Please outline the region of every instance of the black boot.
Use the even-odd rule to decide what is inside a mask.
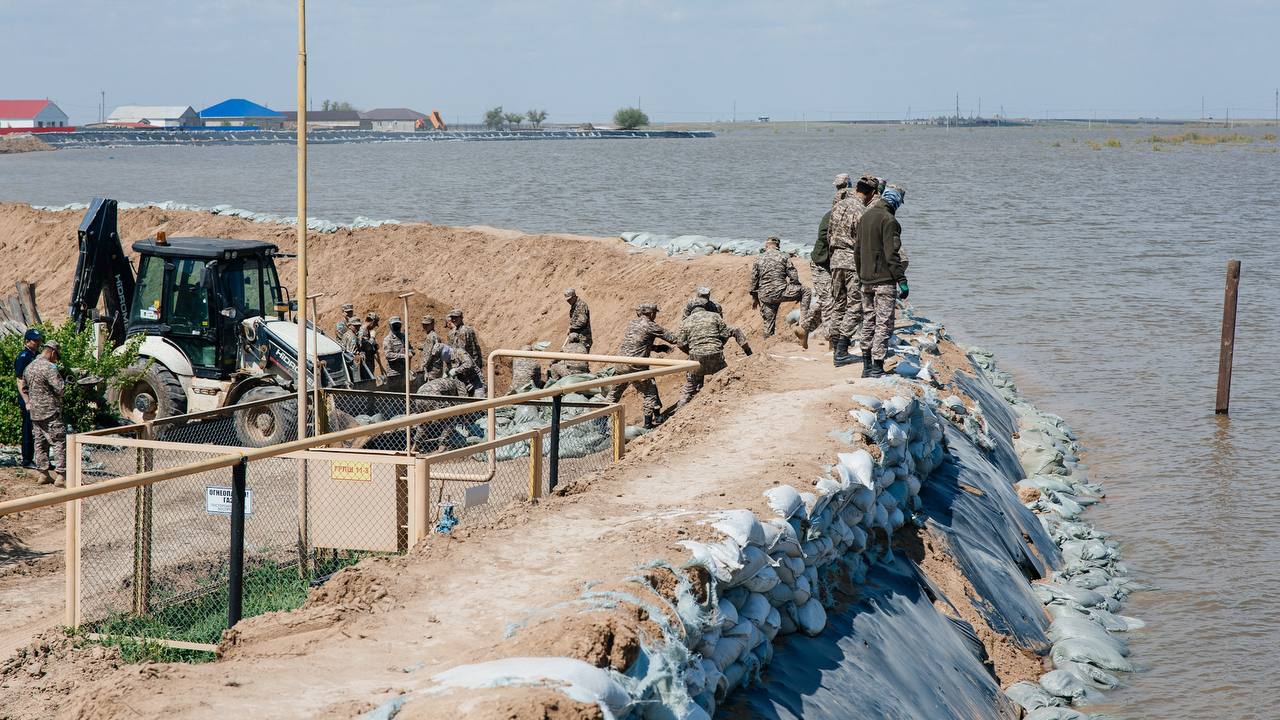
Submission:
[[[833,354],[833,359],[835,367],[842,367],[853,364],[858,360],[857,356],[850,354],[848,351],[850,343],[850,339],[846,337],[842,337],[837,340],[837,349]]]
[[[878,359],[872,361],[871,369],[869,371],[867,377],[872,378],[877,378],[885,376],[884,359]]]
[[[645,412],[643,418],[643,428],[647,430],[651,430],[656,426],[654,422],[652,414]]]
[[[863,352],[862,358],[863,364],[863,369],[861,375],[862,379],[869,377],[873,366],[873,363],[870,350],[868,349]]]

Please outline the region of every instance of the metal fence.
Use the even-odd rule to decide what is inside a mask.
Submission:
[[[328,434],[296,440],[296,402],[291,395],[120,428],[73,435],[68,438],[68,488],[40,497],[0,502],[0,515],[65,502],[67,507],[67,624],[100,636],[143,638],[176,647],[212,651],[223,630],[243,616],[299,607],[311,585],[372,554],[403,553],[431,532],[487,522],[513,501],[539,498],[561,483],[603,468],[623,455],[624,430],[622,405],[565,401],[563,396],[622,381],[688,370],[693,362],[654,359],[636,362],[660,367],[499,398],[477,399],[338,390],[323,392],[316,424],[330,426]],[[495,350],[489,361],[504,354],[552,359],[577,358],[614,363],[620,358]],[[281,441],[265,448],[253,445],[272,437]]]

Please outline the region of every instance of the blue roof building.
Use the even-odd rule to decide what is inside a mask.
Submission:
[[[272,110],[262,105],[243,99],[227,100],[204,109],[199,113],[206,126],[250,126],[266,129],[280,129],[286,117],[283,113]]]

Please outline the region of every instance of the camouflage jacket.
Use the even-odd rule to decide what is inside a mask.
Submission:
[[[700,297],[695,297],[688,300],[682,312],[682,321],[690,316],[694,309],[702,306],[705,301],[705,309],[712,313],[723,315],[721,306],[709,298],[704,300]]]
[[[449,367],[448,375],[460,382],[467,387],[466,395],[470,395],[475,390],[483,386],[484,382],[482,372],[468,353],[463,350],[453,349]]]
[[[649,357],[654,345],[657,340],[662,339],[673,344],[678,344],[678,338],[654,321],[642,316],[638,316],[627,325],[618,355],[636,357]]]
[[[799,275],[791,262],[790,256],[779,250],[767,250],[756,259],[752,269],[752,276],[750,288],[751,294],[756,295],[759,301],[768,304],[779,302],[784,295],[788,294],[788,290],[800,288]]]
[[[23,377],[25,392],[28,398],[27,409],[33,421],[45,421],[60,415],[65,382],[54,364],[42,356],[38,356],[28,366],[24,372]]]
[[[522,388],[527,386],[540,387],[542,383],[542,369],[540,364],[536,359],[528,358],[513,358],[512,367],[511,390]]]
[[[434,330],[426,334],[425,338],[419,345],[420,356],[424,370],[435,347],[441,343],[439,335]]]
[[[679,344],[690,357],[698,357],[718,354],[723,352],[725,342],[731,337],[737,340],[740,346],[745,346],[747,342],[745,335],[737,328],[728,326],[719,314],[701,309],[693,311],[682,323],[680,330]]]
[[[457,380],[451,377],[439,377],[441,378],[430,379],[417,388],[416,394],[423,395],[464,396],[468,394],[466,386]]]
[[[476,333],[472,327],[465,324],[449,332],[448,343],[452,348],[466,352],[473,360],[479,369],[484,370],[484,357],[481,350]]]
[[[831,250],[830,269],[856,270],[856,240],[857,224],[866,207],[857,195],[852,193],[836,203],[832,211],[828,232],[828,242]]]
[[[337,339],[345,352],[353,355],[359,352],[358,334],[349,328]]]
[[[570,308],[568,332],[573,333],[578,333],[586,340],[590,341],[592,337],[592,331],[590,319],[590,312],[587,303],[578,297]]]
[[[406,356],[406,345],[404,335],[389,331],[383,340],[381,349],[385,359],[389,362],[397,361],[403,361]]]
[[[586,373],[590,371],[589,363],[584,361],[568,360],[558,360],[552,364],[555,370],[557,370],[561,376],[580,373]],[[572,354],[586,354],[587,350],[584,344],[579,342],[575,343],[566,342],[560,350],[560,352]]]

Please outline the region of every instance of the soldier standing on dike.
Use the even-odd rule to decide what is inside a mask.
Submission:
[[[462,310],[454,308],[446,315],[446,325],[448,329],[448,344],[453,348],[464,351],[470,356],[481,373],[485,370],[484,357],[481,350],[476,333],[472,327],[464,323]]]
[[[65,472],[66,466],[65,449],[66,429],[62,418],[63,400],[65,384],[57,365],[60,350],[57,342],[51,339],[44,343],[41,354],[29,363],[23,374],[23,391],[32,422],[34,438],[34,464],[43,475],[42,484],[52,483],[58,487],[65,487]]]
[[[652,352],[667,352],[671,347],[655,344],[660,338],[674,345],[679,339],[656,323],[657,305],[645,302],[635,307],[637,317],[630,322],[625,331],[618,355],[632,357],[649,357]],[[664,422],[661,412],[661,401],[657,384],[653,378],[641,380],[612,386],[606,396],[608,403],[618,403],[629,385],[634,385],[643,397],[644,427],[650,429]],[[646,370],[647,366],[625,365],[617,367],[620,374]]]
[[[863,377],[883,377],[889,341],[894,329],[897,297],[905,299],[910,295],[906,272],[909,260],[901,247],[901,227],[896,217],[896,211],[904,201],[906,191],[891,184],[879,199],[875,200],[859,220],[857,264],[863,290],[862,297],[864,320],[862,331],[863,358],[864,364]]]
[[[753,307],[760,308],[763,324],[763,334],[766,339],[774,334],[778,310],[782,301],[798,301],[802,309],[801,323],[804,323],[808,314],[811,295],[809,289],[801,285],[797,272],[792,263],[789,255],[781,251],[779,237],[771,236],[766,240],[764,252],[756,259],[752,269],[750,292],[753,299]]]
[[[28,329],[24,335],[24,346],[15,359],[15,372],[16,384],[19,395],[19,407],[22,419],[21,434],[21,467],[35,469],[34,458],[34,445],[33,426],[30,413],[27,405],[23,376],[26,369],[39,355],[44,342],[44,338],[40,331],[35,329]]]
[[[682,321],[679,336],[679,344],[691,358],[700,364],[699,369],[688,372],[677,409],[688,403],[702,388],[705,378],[725,368],[724,347],[730,337],[735,338],[745,355],[751,355],[752,351],[745,336],[739,328],[727,326],[720,314],[709,311],[703,303],[694,307],[689,316]]]
[[[567,335],[576,333],[579,337],[587,352],[589,352],[593,342],[589,308],[586,302],[579,298],[574,288],[564,290],[564,297],[569,306],[569,319]]]
[[[379,350],[376,333],[380,321],[380,317],[377,312],[370,311],[366,314],[365,321],[358,333],[357,337],[359,353],[363,358],[364,366],[367,373],[377,380],[379,385],[384,384],[387,373],[387,369]]]
[[[423,336],[423,340],[419,347],[422,366],[421,370],[425,371],[427,363],[436,345],[440,344],[441,340],[435,329],[435,320],[433,315],[424,315],[421,320],[421,325]]]
[[[829,243],[829,227],[832,210],[828,210],[820,220],[817,239],[810,257],[810,267],[817,310],[810,312],[807,321],[802,324],[797,324],[793,329],[802,346],[807,350],[809,335],[821,324],[829,345],[834,345],[831,323],[833,313],[832,302],[832,285],[830,267],[831,249]],[[833,181],[836,190],[832,203],[832,209],[842,200],[853,192],[850,176],[846,173],[840,173]]]
[[[720,305],[719,305],[711,299],[711,288],[708,286],[702,286],[697,289],[695,296],[689,299],[683,309],[681,320],[689,317],[693,310],[700,307],[704,308],[708,311],[723,316],[723,311]]]
[[[831,250],[832,304],[831,331],[834,335],[833,348],[833,365],[840,367],[854,363],[859,358],[849,351],[864,321],[862,306],[861,287],[856,264],[858,222],[878,189],[878,179],[865,175],[858,180],[853,193],[837,203],[832,211],[828,239]]]
[[[389,331],[383,340],[381,350],[387,364],[391,372],[405,376],[409,375],[409,360],[412,355],[412,349],[407,347],[400,316],[392,316],[389,320]]]

